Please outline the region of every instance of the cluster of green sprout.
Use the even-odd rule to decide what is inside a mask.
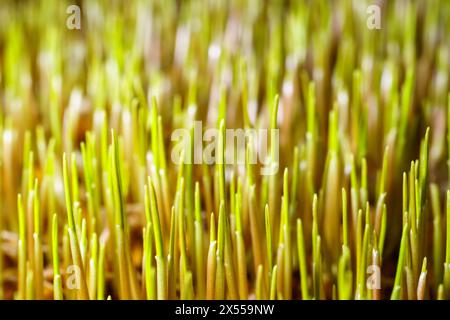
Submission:
[[[75,1],[80,8],[81,30],[67,28],[69,0],[24,1],[2,0],[0,10],[0,299],[450,299],[450,1],[442,0],[351,1],[305,0],[280,1],[230,0]],[[270,152],[266,161],[280,169],[273,175],[260,175],[259,164],[225,164],[226,128],[279,128],[279,141],[269,140]],[[175,164],[170,157],[174,143],[170,134],[179,127],[191,130],[195,120],[219,131],[214,164]],[[369,29],[367,8],[375,2],[381,11],[381,29]],[[258,152],[258,146],[247,140],[246,157]],[[192,156],[200,146],[189,142],[183,152]]]

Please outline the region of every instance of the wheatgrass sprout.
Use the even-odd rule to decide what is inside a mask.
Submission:
[[[413,299],[450,299],[450,2],[446,0],[414,1],[295,0],[291,1],[185,0],[77,1],[79,10],[67,10],[73,3],[63,0],[33,1],[2,0],[0,10],[0,299],[304,299]]]

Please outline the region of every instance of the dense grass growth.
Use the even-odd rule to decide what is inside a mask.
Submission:
[[[0,1],[0,299],[450,299],[450,2],[446,0],[397,1],[282,1],[232,0],[76,1],[81,9],[81,30],[66,27],[68,1]],[[248,161],[263,148],[250,138],[238,153],[248,160],[244,163],[224,163],[231,144],[225,129],[279,129],[279,141],[269,135],[264,163]],[[194,134],[194,121],[201,121],[203,130],[217,128],[214,163],[189,164],[209,142],[196,141],[192,134],[180,152],[189,163],[174,161],[173,131],[183,128]],[[375,2],[380,6],[381,30],[367,28],[367,7]],[[275,175],[260,175],[263,164],[279,168]]]

